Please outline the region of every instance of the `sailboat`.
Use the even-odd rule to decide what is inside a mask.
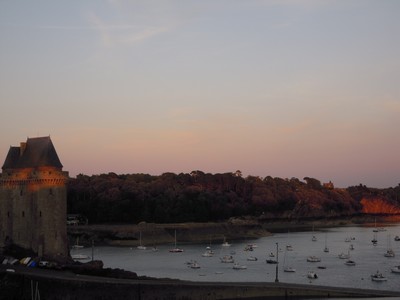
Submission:
[[[314,226],[313,224],[312,230],[313,234],[312,239],[312,241],[317,241],[317,239],[314,233]]]
[[[296,272],[296,269],[288,265],[286,265],[287,250],[286,249],[284,256],[283,267],[283,271],[286,272]]]
[[[374,246],[376,246],[378,242],[377,238],[377,234],[378,233],[374,232],[374,236],[372,240],[370,241],[372,242]]]
[[[79,237],[77,237],[76,240],[76,244],[72,246],[72,249],[80,249],[85,247],[83,245],[79,245]]]
[[[229,247],[232,245],[227,242],[225,237],[224,236],[224,240],[222,244],[223,247]]]
[[[141,250],[145,250],[147,249],[146,246],[142,245],[142,234],[140,230],[139,241],[139,246],[137,246],[137,249]]]
[[[386,257],[395,257],[395,254],[392,248],[391,247],[390,235],[388,235],[388,241],[387,250],[385,254],[383,255]]]
[[[325,253],[329,252],[329,248],[327,246],[327,234],[325,234],[325,243],[324,252],[327,252]]]
[[[175,236],[174,241],[175,239],[175,244],[174,248],[169,250],[169,252],[176,253],[183,252],[183,249],[177,247],[177,242],[176,233],[176,229],[175,232]]]

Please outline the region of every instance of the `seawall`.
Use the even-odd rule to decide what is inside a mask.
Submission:
[[[218,299],[292,299],[341,297],[352,298],[387,297],[400,297],[400,292],[395,292],[344,288],[324,287],[320,286],[277,283],[229,283],[207,282],[193,282],[173,280],[157,280],[149,279],[137,280],[119,279],[79,275],[65,271],[60,271],[22,268],[13,268],[14,272],[7,271],[6,266],[0,266],[0,299],[39,299],[54,300],[63,300],[80,299],[91,300],[97,299],[106,300],[133,299],[160,300],[207,299],[211,300]]]

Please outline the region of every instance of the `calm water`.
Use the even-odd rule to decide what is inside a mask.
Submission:
[[[94,258],[102,260],[105,267],[118,268],[133,271],[140,275],[144,275],[159,278],[172,278],[195,281],[244,282],[274,282],[276,275],[276,265],[265,263],[272,251],[275,255],[278,242],[278,257],[279,262],[278,277],[280,282],[376,289],[400,291],[400,274],[392,273],[390,268],[400,264],[400,241],[394,241],[394,237],[400,234],[400,224],[385,226],[386,231],[377,232],[378,245],[373,246],[371,242],[374,234],[371,227],[343,227],[327,229],[320,231],[316,228],[314,233],[310,232],[283,233],[255,240],[237,241],[232,242],[230,247],[223,247],[219,244],[210,245],[214,251],[214,257],[201,257],[208,245],[204,244],[191,244],[179,245],[185,251],[181,253],[172,253],[168,251],[174,245],[160,245],[157,252],[150,250],[140,250],[128,247],[94,247]],[[220,257],[233,252],[234,261],[248,268],[243,270],[233,270],[233,263],[220,263]],[[378,270],[389,280],[385,282],[372,282],[369,276]],[[343,263],[347,260],[338,258],[341,252],[350,253],[351,259],[356,262],[356,266],[348,266]],[[92,252],[91,248],[71,251],[71,254],[86,254],[91,256]],[[383,256],[389,246],[393,249],[396,255],[393,259]],[[305,260],[312,254],[321,258],[321,262],[312,263]],[[201,269],[191,269],[186,263],[196,259]],[[297,272],[291,273],[283,272],[284,264],[295,268]],[[319,278],[311,280],[307,278],[308,271],[315,271]],[[244,251],[246,245],[252,243],[258,245],[253,251]],[[256,256],[258,261],[247,261],[248,256]],[[287,243],[293,246],[293,251],[285,251]],[[323,251],[326,244],[329,249],[329,254]],[[317,241],[312,241],[312,235],[316,235]],[[351,243],[355,250],[349,250]],[[318,266],[323,266],[327,269],[319,269]],[[351,239],[350,243],[345,239]]]

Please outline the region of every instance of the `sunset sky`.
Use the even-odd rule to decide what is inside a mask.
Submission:
[[[186,173],[196,169],[208,173],[221,173],[241,170],[244,175],[296,178],[312,177],[324,182],[332,181],[338,187],[364,184],[370,187],[394,187],[400,183],[400,0],[200,0],[168,1],[72,0],[66,1],[40,0],[30,1],[0,0],[0,158],[2,166],[10,146],[17,146],[28,137],[46,136],[50,135],[64,168],[72,176],[82,173],[88,175],[112,172],[119,174],[140,173],[159,175],[165,172]]]

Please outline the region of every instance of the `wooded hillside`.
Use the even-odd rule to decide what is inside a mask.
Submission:
[[[362,185],[341,189],[334,188],[332,183],[323,184],[315,178],[305,177],[303,181],[296,178],[286,179],[268,176],[264,178],[250,176],[243,178],[241,172],[214,174],[194,171],[189,174],[165,173],[159,176],[144,174],[130,174],[118,175],[113,173],[89,176],[81,175],[70,179],[68,185],[68,213],[78,213],[86,216],[90,223],[138,223],[142,221],[160,223],[197,222],[218,221],[244,215],[269,218],[284,218],[288,219],[301,218],[346,216],[363,213],[398,213],[400,205],[400,185],[394,188],[384,189],[373,189]],[[375,207],[374,211],[364,210],[368,207]]]

